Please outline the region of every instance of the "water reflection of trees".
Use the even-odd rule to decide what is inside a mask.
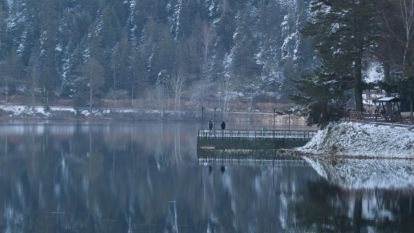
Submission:
[[[262,167],[248,168],[229,167],[223,172],[216,166],[211,173],[207,168],[201,168],[196,165],[194,136],[191,129],[174,126],[157,126],[135,129],[122,128],[112,129],[87,126],[78,126],[68,133],[59,134],[56,129],[43,129],[40,134],[35,132],[12,135],[0,135],[0,151],[4,151],[0,158],[0,208],[8,213],[9,217],[1,218],[0,226],[5,230],[8,226],[12,231],[49,232],[63,231],[84,232],[117,232],[130,230],[161,232],[177,229],[181,232],[206,232],[208,228],[213,232],[259,232],[282,229],[287,224],[287,203],[296,199],[300,201],[300,182],[298,169]]]
[[[346,191],[330,185],[324,181],[310,182],[307,184],[309,190],[304,198],[308,200],[307,209],[302,206],[293,206],[297,211],[299,221],[297,225],[301,231],[310,232],[406,232],[410,232],[414,225],[412,221],[414,215],[412,211],[413,205],[411,201],[414,195],[414,192],[375,190],[353,191]]]
[[[332,159],[331,158],[306,158],[324,179],[317,182],[308,183],[309,192],[305,198],[309,200],[309,208],[301,214],[302,225],[306,231],[323,232],[337,232],[339,228],[346,232],[410,232],[414,225],[411,220],[414,216],[413,210],[414,206],[413,202],[414,192],[410,183],[412,179],[412,161],[392,160]]]
[[[123,126],[92,126],[76,125],[70,130],[60,131],[54,127],[4,134],[0,133],[0,209],[3,213],[0,218],[1,231],[20,232],[126,232],[208,232],[252,232],[309,231],[320,232],[344,230],[352,232],[356,229],[371,227],[385,229],[412,229],[411,193],[375,191],[369,192],[345,192],[323,180],[309,167],[281,166],[227,166],[222,173],[220,164],[204,167],[196,166],[194,126],[157,125]]]
[[[187,183],[177,184],[176,171],[177,161],[189,164],[195,164],[193,155],[189,152],[194,144],[192,134],[181,136],[177,139],[176,127],[153,134],[154,127],[138,127],[134,129],[118,127],[114,130],[103,127],[79,126],[72,132],[59,134],[56,130],[51,134],[46,126],[41,132],[30,129],[13,130],[11,134],[1,135],[0,186],[3,208],[12,217],[1,219],[0,225],[5,228],[14,224],[16,228],[24,227],[26,231],[36,232],[54,231],[63,226],[88,232],[113,232],[128,227],[152,226],[161,227],[165,225],[164,213],[166,209],[165,203],[174,198],[175,187],[187,187]],[[178,160],[171,155],[180,156],[183,152],[185,159]],[[189,140],[184,143],[180,137]],[[13,219],[22,219],[18,223]],[[184,146],[176,146],[182,142]],[[17,213],[22,218],[16,218]],[[158,143],[158,147],[153,146]]]

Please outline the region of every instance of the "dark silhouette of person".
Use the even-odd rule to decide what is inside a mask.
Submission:
[[[211,119],[208,124],[209,130],[212,130],[213,128],[213,122]]]
[[[210,164],[208,167],[208,171],[210,175],[211,174],[213,170],[213,168]]]
[[[221,124],[221,129],[224,130],[225,130],[226,126],[226,122],[225,124],[224,120]]]

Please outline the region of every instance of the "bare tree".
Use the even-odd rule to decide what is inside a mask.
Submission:
[[[95,91],[103,86],[104,82],[104,77],[105,71],[102,65],[97,60],[93,58],[89,58],[89,60],[83,65],[82,69],[82,73],[84,78],[87,83],[89,90],[89,112],[92,112],[93,100],[93,96]]]
[[[409,77],[413,74],[410,74],[412,67],[412,63],[408,64],[408,58],[411,51],[412,50],[411,45],[413,41],[414,31],[414,0],[399,0],[399,4],[403,29],[403,35],[400,35],[403,37],[404,47],[402,57],[402,71],[404,80],[404,84],[409,86],[412,82],[412,78]],[[413,119],[413,96],[408,93],[410,105],[410,116],[411,122]],[[405,86],[404,89],[407,89],[407,86]],[[410,93],[410,91],[407,92]]]
[[[174,111],[180,110],[181,104],[181,98],[184,92],[184,86],[186,79],[187,76],[183,70],[183,69],[180,68],[171,78],[169,81],[174,97]]]
[[[216,33],[211,25],[207,22],[203,22],[202,24],[201,33],[201,38],[203,57],[203,65],[204,67],[207,63],[208,58],[211,45],[212,45],[216,37]]]
[[[111,61],[112,65],[113,85],[113,89],[115,92],[116,87],[117,69],[119,57],[119,41],[114,47],[112,53],[112,57]]]
[[[159,106],[162,112],[162,117],[164,116],[164,112],[165,108],[164,103],[165,92],[167,81],[169,77],[169,76],[166,70],[162,70],[158,73],[156,83],[156,87],[158,91],[158,101],[160,106]]]
[[[38,81],[37,83],[38,77],[38,69],[37,64],[33,64],[33,65],[28,67],[28,75],[30,75],[30,84],[31,94],[31,99],[32,107],[34,107],[36,103],[35,97],[37,86],[38,88]]]
[[[402,19],[404,29],[405,37],[405,41],[403,56],[403,72],[405,76],[406,74],[407,56],[414,33],[414,1],[412,0],[399,0]]]
[[[223,103],[222,109],[223,115],[223,119],[226,119],[228,114],[229,109],[229,105],[230,95],[229,95],[231,87],[231,83],[230,76],[225,76],[223,82]]]

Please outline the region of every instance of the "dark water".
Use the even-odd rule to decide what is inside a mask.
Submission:
[[[360,232],[414,232],[414,205],[412,201],[414,194],[409,188],[353,189],[345,189],[319,176],[312,167],[303,162],[247,161],[218,161],[214,162],[198,161],[196,153],[196,135],[197,125],[179,124],[136,123],[128,124],[81,125],[77,124],[18,124],[0,125],[0,232],[7,232],[160,232]]]

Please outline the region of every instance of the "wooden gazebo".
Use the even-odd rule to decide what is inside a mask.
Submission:
[[[401,121],[401,99],[397,97],[382,97],[380,98],[374,99],[373,101],[376,107],[375,111],[375,115],[378,116],[382,117],[386,121],[392,122]]]

